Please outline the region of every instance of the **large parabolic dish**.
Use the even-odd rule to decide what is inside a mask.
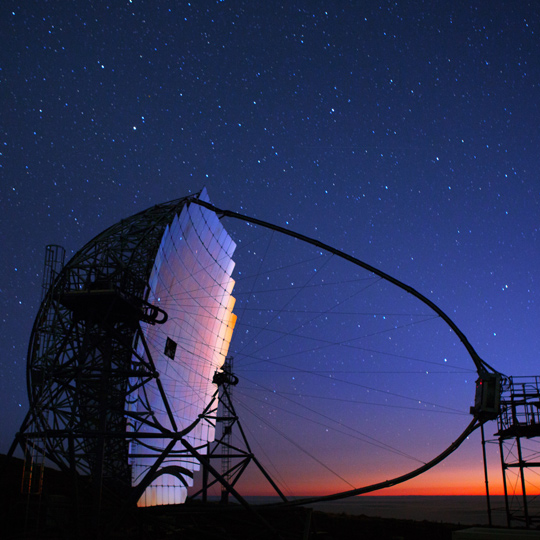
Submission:
[[[234,283],[231,277],[234,264],[231,258],[235,245],[225,231],[215,214],[197,205],[186,205],[166,229],[157,253],[149,282],[148,302],[163,309],[169,318],[161,325],[145,325],[133,358],[133,366],[148,354],[152,357],[173,416],[167,411],[156,380],[137,389],[133,397],[133,408],[138,416],[152,412],[155,421],[171,432],[188,430],[184,438],[204,453],[206,443],[214,440],[214,428],[210,423],[198,421],[200,415],[207,407],[215,393],[213,375],[224,363],[228,350],[236,317],[232,312],[234,300],[231,294]],[[199,461],[193,457],[185,455],[185,448],[173,448],[172,455],[179,450],[181,455],[166,458],[158,471],[158,475],[145,490],[139,504],[150,505],[184,502],[186,495],[186,486],[192,486],[193,472],[199,469]],[[138,436],[131,445],[133,483],[137,485],[170,444],[170,439],[164,438],[142,443],[141,434],[156,432],[155,426],[140,422],[135,427]]]
[[[308,495],[310,501],[346,497],[394,485],[423,473],[448,456],[481,423],[497,415],[497,402],[487,404],[482,389],[496,397],[499,375],[480,358],[465,335],[440,307],[416,290],[371,265],[326,244],[275,225],[211,206],[205,190],[198,194],[150,208],[111,227],[92,240],[52,277],[34,326],[29,351],[27,374],[30,409],[17,440],[26,450],[46,456],[60,468],[90,478],[97,494],[122,491],[141,506],[182,503],[195,480],[204,487],[189,494],[205,496],[220,485],[244,504],[241,494],[280,495],[281,500]],[[234,356],[234,409],[224,387],[222,367],[228,355]],[[469,408],[477,377],[480,383],[471,421]],[[211,464],[221,459],[221,473]],[[201,466],[205,474],[194,476]]]
[[[225,361],[235,320],[232,277],[234,244],[213,212],[190,202],[195,198],[209,201],[204,189],[200,194],[156,206],[120,222],[100,234],[79,251],[52,279],[39,311],[31,337],[27,367],[27,378],[30,409],[17,439],[22,445],[44,455],[61,469],[94,479],[101,494],[102,488],[129,489],[141,506],[182,502],[199,463],[180,441],[186,441],[202,455],[214,435],[211,423],[200,421],[200,417],[216,398],[216,386],[212,382],[213,375]]]

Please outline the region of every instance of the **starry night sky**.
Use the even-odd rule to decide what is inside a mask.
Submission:
[[[62,244],[70,256],[106,227],[149,206],[199,191],[205,185],[214,205],[294,229],[346,251],[418,289],[451,315],[484,360],[507,375],[538,374],[540,292],[536,275],[540,260],[538,242],[540,183],[538,176],[540,79],[540,10],[535,2],[312,1],[300,2],[219,1],[19,2],[7,0],[0,5],[0,81],[2,90],[0,176],[2,259],[1,265],[0,390],[0,451],[6,452],[27,410],[25,371],[27,346],[40,298],[45,244]],[[476,491],[482,491],[481,452],[476,435],[432,477],[442,492],[471,470]],[[474,402],[474,376],[462,377],[459,386]],[[469,420],[459,415],[454,422],[463,429]],[[494,475],[501,476],[494,458]]]

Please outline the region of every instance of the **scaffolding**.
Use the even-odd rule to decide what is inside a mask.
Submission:
[[[252,452],[247,438],[233,404],[232,389],[238,384],[239,379],[233,372],[233,357],[228,356],[221,369],[214,373],[213,382],[217,387],[218,404],[203,415],[206,422],[215,427],[220,426],[220,433],[215,441],[207,443],[207,447],[200,458],[203,473],[202,488],[189,496],[192,500],[202,496],[203,503],[207,501],[209,489],[216,484],[221,484],[221,494],[220,501],[223,505],[228,503],[230,494],[234,495],[237,500],[248,509],[253,512],[247,503],[235,490],[235,486],[247,468],[253,462],[263,476],[283,502],[287,502],[287,498]],[[221,466],[221,475],[211,463],[220,460]],[[209,473],[215,478],[209,482]],[[236,432],[236,442],[232,439]]]
[[[540,450],[540,376],[528,376],[526,377],[509,377],[504,380],[501,391],[501,404],[497,432],[503,476],[507,521],[509,528],[513,523],[530,528],[535,527],[540,524]]]

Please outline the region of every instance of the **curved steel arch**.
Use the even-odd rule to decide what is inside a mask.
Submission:
[[[458,337],[466,349],[474,363],[480,379],[494,375],[502,375],[481,358],[468,339],[456,324],[443,310],[427,297],[412,287],[377,268],[340,250],[320,241],[271,223],[232,211],[222,209],[202,200],[194,199],[190,201],[215,212],[218,216],[237,219],[249,223],[255,224],[305,242],[344,259],[378,276],[384,280],[398,287],[419,300],[440,316]],[[367,493],[393,486],[404,482],[422,474],[440,463],[456,450],[471,433],[493,416],[485,417],[481,408],[476,410],[470,409],[474,416],[472,420],[462,433],[449,447],[434,458],[420,467],[406,474],[381,482],[358,488],[327,495],[304,498],[277,504],[282,505],[300,505],[340,499]]]

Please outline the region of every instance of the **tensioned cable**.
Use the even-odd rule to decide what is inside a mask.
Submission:
[[[359,436],[343,431],[324,423],[280,406],[274,403],[269,403],[250,396],[250,398],[273,408],[279,409],[293,415],[315,424],[331,429],[336,432],[356,439],[366,443],[418,462],[423,463],[423,461],[409,454],[360,431],[355,428],[351,427],[301,403],[279,394],[284,399],[299,407],[304,409],[316,415],[351,431],[361,436]],[[267,392],[271,392],[268,388]]]
[[[264,264],[265,259],[271,244],[273,238],[274,232],[273,232],[268,240],[264,254],[260,261],[259,267],[257,272],[256,277],[251,286],[253,288],[257,278],[260,276],[260,272],[263,264]],[[241,354],[243,349],[236,351],[236,354]]]
[[[369,338],[384,333],[401,329],[431,321],[441,319],[436,315],[424,316],[423,320],[412,321],[408,323],[390,327],[379,331],[354,337],[340,342],[333,342],[301,334],[294,333],[300,328],[305,328],[312,322],[323,315],[331,315],[331,312],[309,312],[312,313],[318,313],[317,317],[302,322],[302,324],[294,329],[287,332],[273,328],[260,327],[244,322],[239,323],[239,326],[253,328],[275,333],[281,334],[285,336],[293,335],[306,339],[311,339],[319,341],[324,341],[328,343],[337,345],[351,341],[359,340]],[[262,310],[254,308],[254,311],[260,311]],[[283,313],[283,311],[279,309],[279,314]]]
[[[250,294],[261,294],[300,289],[321,288],[339,285],[357,283],[368,281],[379,280],[376,276],[370,276],[370,277],[347,280],[344,280],[340,282],[326,282],[302,285],[290,285],[286,287],[279,287],[249,291],[234,292],[237,296]],[[297,266],[302,263],[298,263],[290,266]],[[265,270],[264,275],[269,274]]]
[[[157,277],[161,282],[167,292],[167,299],[175,300],[175,296],[184,296],[187,294],[194,306],[197,306],[197,308],[207,312],[207,317],[211,320],[218,320],[216,316],[209,311],[207,306],[202,305],[196,297],[188,291],[185,288],[176,295],[173,295],[171,289],[165,284],[160,272]],[[200,333],[200,329],[196,326],[191,325],[193,329],[197,333],[199,340],[192,342],[196,343],[204,342],[204,337]],[[198,288],[193,290],[192,292],[205,290],[202,284],[198,283]],[[177,301],[173,304],[179,307],[176,311],[185,312]],[[169,303],[166,301],[160,304],[165,307],[169,307]],[[166,263],[172,273],[173,269],[167,260]],[[161,329],[157,329],[156,332],[165,335]],[[200,298],[208,298],[208,294],[207,292]],[[202,267],[201,271],[207,270],[210,267]],[[196,313],[197,317],[201,317],[199,313]],[[205,275],[211,275],[207,271]],[[184,267],[186,273],[188,269]],[[181,284],[181,281],[177,282]]]
[[[277,268],[275,269],[276,271],[280,269],[281,268]],[[270,244],[268,244],[267,251],[268,249],[268,248]],[[291,266],[293,265],[288,265]],[[318,285],[313,285],[316,286]],[[299,262],[298,264],[300,264]],[[171,296],[173,296],[172,294]],[[318,257],[317,256],[317,258],[318,258]],[[264,261],[264,258],[263,259]],[[304,260],[304,262],[305,262],[305,261]],[[201,268],[201,270],[202,270],[202,269]],[[320,286],[320,285],[319,284],[319,286]],[[195,292],[195,291],[194,290],[194,292]]]
[[[308,258],[304,258],[295,262],[289,264],[281,265],[277,267],[265,270],[264,275],[269,275],[286,270],[300,266],[303,266],[314,261],[316,261],[322,258],[327,258],[328,255],[321,254],[314,257]],[[242,274],[236,281],[240,283],[244,281],[251,279],[255,280],[260,277],[260,273],[255,273],[253,274]],[[347,280],[343,283],[355,282],[360,280],[373,279],[366,276],[366,278],[360,278],[352,280]],[[337,283],[327,282],[323,284],[334,285],[339,284]],[[266,292],[263,290],[259,291],[252,291],[255,292]]]
[[[296,293],[285,303],[285,306],[289,305],[303,290],[303,286],[298,288]],[[321,270],[329,263],[332,258],[332,255],[325,260],[319,268]],[[266,323],[267,326],[271,324],[279,315],[279,312],[276,312],[272,318],[268,321]],[[304,286],[308,284],[317,274],[317,272],[313,272],[308,279],[304,284]],[[256,278],[260,277],[261,273],[260,270],[264,262],[264,258],[263,258],[259,267],[259,271]],[[251,341],[252,343],[264,329],[261,329],[255,336]],[[272,231],[272,237],[270,238],[268,248],[266,252],[267,254],[269,247],[270,243],[273,239],[274,231]],[[269,346],[282,338],[278,338],[278,339],[264,347]],[[245,347],[236,353],[240,355],[247,345]],[[263,348],[256,350],[251,353],[253,354],[257,352]]]
[[[469,437],[469,435],[482,425],[477,418],[473,419],[458,438],[445,450],[439,454],[430,461],[414,470],[400,476],[384,481],[354,489],[331,494],[297,499],[286,503],[289,506],[310,504],[315,502],[319,502],[337,500],[371,492],[383,489],[400,484],[418,476],[434,467],[445,459],[460,447],[459,446]]]
[[[289,331],[283,334],[278,338],[266,344],[251,352],[252,355],[257,353],[266,348],[273,345],[285,337],[285,336],[294,335],[294,332],[326,314],[326,311],[323,311],[312,318],[306,321],[304,321]],[[375,284],[380,278],[378,280],[371,283],[367,285],[355,293],[352,297],[356,296]],[[327,310],[329,313],[332,309],[332,308],[340,305],[346,301],[349,301],[351,297],[350,297],[345,300],[339,302],[334,305]],[[277,318],[280,312],[276,312],[276,313],[267,323],[268,326],[271,322]],[[285,305],[290,304],[296,296],[300,293],[302,289],[300,289]],[[325,265],[332,259],[330,258],[326,261]],[[313,278],[313,274],[308,281],[309,284],[310,279]]]
[[[420,359],[404,355],[374,349],[370,349],[351,344],[352,341],[356,341],[361,338],[353,338],[344,340],[341,342],[334,342],[318,338],[312,338],[308,336],[299,336],[305,339],[312,339],[326,344],[317,347],[313,347],[300,351],[296,351],[291,353],[273,357],[275,359],[280,359],[318,351],[333,346],[342,346],[361,351],[379,354],[433,365],[444,366],[448,366],[448,364],[427,360]],[[269,360],[256,356],[244,354],[243,356],[254,360],[247,364],[243,364],[242,368],[262,363],[268,362]],[[269,332],[280,332],[276,330],[268,329]],[[419,321],[415,323],[410,324],[418,324],[427,321]],[[284,332],[285,335],[291,335],[287,332]],[[428,320],[439,319],[437,317]],[[469,371],[473,372],[476,371],[472,369]],[[371,337],[369,335],[363,337]]]
[[[347,341],[353,341],[356,339],[361,339],[382,333],[392,331],[423,322],[438,319],[439,317],[433,315],[421,321],[414,321],[405,325],[395,326],[392,328],[387,329],[374,333],[350,339],[339,343],[333,342],[327,342],[333,344],[343,344]],[[239,326],[249,326],[252,328],[256,328],[260,330],[266,330],[270,332],[281,333],[285,335],[290,335],[290,333],[285,333],[272,328],[259,327],[252,325],[248,325],[247,323],[240,321]],[[260,311],[260,309],[242,307],[242,311],[249,311],[250,309],[254,311]],[[326,315],[331,315],[336,314],[332,311],[322,312]],[[299,336],[308,339],[315,339],[308,336]],[[308,312],[311,313],[315,313],[321,316],[321,311],[317,312]],[[212,320],[216,320],[215,316],[209,316]],[[288,312],[288,310],[280,310],[280,312]],[[412,316],[426,316],[424,315],[409,315]],[[185,313],[189,313],[189,311],[184,310]],[[406,314],[399,314],[399,316],[403,316]],[[382,355],[387,353],[381,351]],[[384,316],[390,316],[389,314]],[[320,338],[318,341],[322,341]]]
[[[390,329],[386,330],[387,331],[395,330],[395,328]],[[317,316],[320,316],[320,313],[317,313]],[[329,313],[332,313],[330,310]],[[402,326],[406,326],[408,325],[404,325]],[[437,317],[432,317],[435,318]],[[413,324],[415,323],[410,323]],[[357,337],[356,339],[358,339]],[[264,261],[264,258],[263,259]]]
[[[264,445],[259,442],[257,438],[254,434],[249,425],[242,424],[242,429],[250,436],[246,438],[250,441],[250,445],[254,446],[256,445],[259,451],[263,454],[270,466],[273,470],[275,477],[278,480],[282,487],[282,492],[284,486],[286,491],[290,494],[292,494],[292,491],[288,485],[285,479],[276,466],[271,458],[266,451]]]
[[[186,362],[176,363],[167,359],[166,364],[166,369],[173,371],[178,377],[175,383],[183,383],[186,388],[190,388],[192,392],[192,395],[196,395],[201,390],[193,386],[185,377],[186,374],[179,373],[179,369],[198,375],[201,379],[209,381],[209,378],[202,377],[197,369],[197,366],[193,366]],[[196,359],[200,362],[203,361],[207,361],[207,359],[198,355],[193,351],[186,351],[192,359]],[[181,341],[178,345],[180,349],[184,348]],[[185,400],[183,400],[187,407],[190,403]]]
[[[456,333],[471,355],[478,369],[488,367],[489,369],[489,366],[481,361],[477,355],[475,356],[474,350],[470,344],[464,337],[462,333],[458,333],[459,329]],[[429,301],[417,293],[412,288],[405,286],[396,280],[379,271],[375,271],[376,275],[399,286],[408,292],[419,298],[426,303]],[[448,448],[448,450],[436,458],[433,462],[438,462],[456,448],[462,441],[464,437],[474,429],[473,423],[471,423],[470,427],[466,429],[461,438]],[[438,308],[434,307],[428,303],[429,306],[444,319],[451,328],[454,329],[453,323],[449,319],[441,310],[437,311]],[[432,462],[431,462],[420,468],[416,471],[414,471],[408,475],[403,475],[408,478],[413,474],[418,474],[418,471],[422,472],[428,468],[428,466],[432,466]],[[201,206],[205,206],[211,210],[220,212],[219,210],[211,205],[201,204]],[[226,212],[221,212],[224,215],[229,215],[232,217],[238,217],[234,213]],[[370,269],[369,265],[365,265],[365,263],[361,263],[360,265],[367,269]],[[391,482],[403,481],[401,477]],[[337,249],[330,252],[336,254]],[[279,230],[281,229],[275,228],[272,230]],[[349,260],[355,259],[349,257]],[[358,490],[352,490],[356,493]],[[385,483],[386,486],[391,484]],[[198,203],[200,201],[193,201]],[[259,420],[263,422],[263,419]],[[347,493],[351,495],[351,492]]]
[[[423,370],[353,370],[337,369],[333,370],[323,369],[314,369],[313,372],[324,374],[335,374],[333,373],[364,375],[378,375],[383,374],[394,375],[413,374],[417,375],[442,374],[448,375],[471,374],[471,370],[452,371],[450,370],[441,371],[431,370],[427,371]],[[259,369],[241,369],[241,373],[298,373],[297,369],[291,366],[284,369],[273,369],[267,372]]]
[[[463,412],[456,409],[416,398],[410,397],[386,390],[382,390],[374,387],[372,387],[348,380],[323,375],[323,374],[304,369],[298,368],[298,372],[311,375],[330,380],[333,382],[338,382],[366,389],[386,395],[390,395],[411,401],[419,402],[439,407],[460,413]],[[283,367],[284,365],[278,362],[268,360],[269,363],[272,363]]]
[[[333,401],[347,403],[354,405],[368,405],[377,407],[396,408],[396,409],[409,410],[422,413],[427,413],[446,414],[458,416],[469,416],[469,412],[459,412],[435,409],[429,409],[418,407],[414,407],[377,402],[362,401],[362,400],[323,396],[319,395],[302,393],[299,397],[299,393],[268,390],[264,387],[256,388],[250,388],[242,387],[241,392],[246,395],[250,394],[253,392],[263,392],[281,396],[286,395],[324,401]],[[269,404],[268,400],[266,403]]]
[[[374,273],[383,279],[395,285],[420,300],[438,314],[456,334],[468,352],[476,366],[479,373],[487,371],[496,372],[489,364],[480,358],[478,354],[465,335],[448,315],[432,301],[412,287],[371,265],[363,261],[329,245],[301,234],[256,218],[248,217],[233,211],[218,208],[211,204],[193,197],[190,201],[206,208],[216,213],[220,218],[228,217],[262,226],[306,242],[338,256]]]
[[[180,364],[172,361],[167,361],[167,368],[173,371],[177,374],[178,377],[174,384],[183,385],[184,392],[182,396],[176,398],[184,407],[188,407],[193,404],[193,398],[201,399],[203,389],[207,398],[212,394],[208,391],[207,384],[211,381],[210,376],[214,376],[212,372],[208,377],[201,375],[197,367],[199,364],[193,366],[188,363],[184,362]],[[180,369],[189,372],[198,376],[199,381],[190,381],[184,377],[188,374],[184,373],[180,373]],[[196,355],[191,355],[191,359]]]
[[[421,313],[401,313],[379,312],[340,312],[332,311],[324,314],[331,315],[365,316],[374,317],[414,317],[418,317],[439,318],[441,317],[434,317],[433,314]],[[296,309],[267,308],[269,312],[278,310],[282,313],[291,313],[314,314],[321,314],[320,310]],[[260,308],[243,307],[244,311],[260,311]],[[239,296],[235,293],[232,293],[237,297]]]
[[[252,410],[246,407],[245,410],[264,424],[282,437],[288,442],[294,446],[299,450],[312,459],[332,474],[341,480],[350,487],[354,489],[356,487],[350,483],[340,475],[323,462],[321,461],[312,454],[289,437],[275,426],[269,423],[268,421],[261,417]]]

